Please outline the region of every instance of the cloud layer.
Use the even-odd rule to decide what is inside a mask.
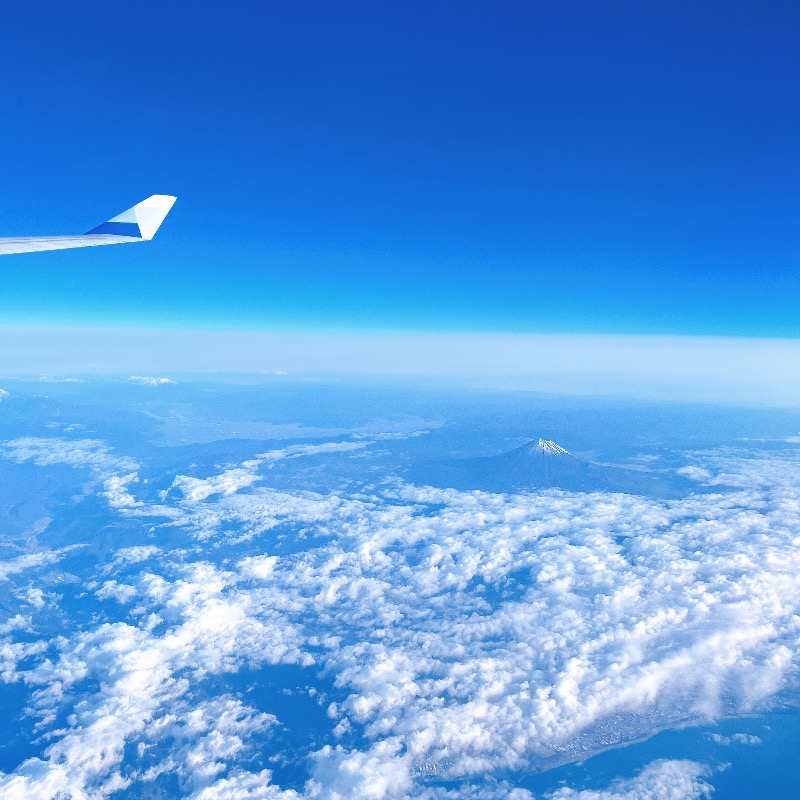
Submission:
[[[136,493],[139,465],[96,440],[27,439],[6,443],[5,458],[46,467],[63,464],[92,473],[111,512],[152,531],[157,543],[121,547],[89,589],[97,602],[128,610],[126,620],[91,626],[20,655],[10,631],[4,680],[26,685],[42,731],[65,719],[43,752],[1,779],[0,796],[52,797],[58,789],[88,799],[174,774],[190,797],[300,797],[299,791],[279,787],[271,771],[247,766],[254,747],[268,753],[280,717],[226,690],[198,700],[192,687],[210,678],[289,663],[334,681],[332,690],[314,689],[331,725],[324,742],[310,749],[306,798],[527,798],[503,777],[585,757],[605,747],[651,734],[665,726],[766,709],[783,697],[797,697],[800,644],[800,463],[793,451],[780,457],[726,452],[694,453],[686,467],[706,492],[668,502],[617,494],[550,491],[513,495],[433,489],[390,480],[367,492],[345,495],[277,491],[261,485],[271,460],[315,454],[314,447],[272,451],[202,478],[175,475],[155,503]],[[557,790],[555,800],[674,800],[703,797],[710,790],[701,764],[663,761],[601,791]]]
[[[0,374],[34,376],[48,375],[119,374],[123,370],[145,385],[158,385],[158,374],[214,373],[247,373],[275,377],[300,374],[414,376],[440,381],[444,378],[496,388],[702,401],[745,402],[757,405],[796,405],[800,380],[794,367],[800,355],[800,344],[793,339],[635,335],[417,333],[377,331],[358,332],[220,331],[112,327],[0,326]]]

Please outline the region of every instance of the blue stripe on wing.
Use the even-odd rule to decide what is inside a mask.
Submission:
[[[84,235],[102,234],[141,238],[141,234],[138,224],[134,223],[108,221],[89,231]]]

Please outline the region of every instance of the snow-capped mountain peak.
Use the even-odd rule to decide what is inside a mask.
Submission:
[[[531,447],[531,452],[535,454],[539,454],[551,456],[572,455],[565,449],[552,440],[539,438],[537,443]]]

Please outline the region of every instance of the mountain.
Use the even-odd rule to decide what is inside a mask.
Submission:
[[[630,467],[605,465],[581,460],[557,443],[549,439],[537,438],[509,452],[494,456],[463,459],[452,459],[426,463],[415,470],[413,480],[435,486],[463,490],[476,489],[495,492],[505,492],[532,489],[557,488],[573,491],[607,491],[663,497],[682,495],[688,490],[689,482],[681,477],[668,478],[634,465]]]

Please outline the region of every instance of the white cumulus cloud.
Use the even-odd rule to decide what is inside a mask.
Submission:
[[[712,788],[704,779],[708,773],[704,767],[695,761],[657,761],[650,764],[636,778],[615,781],[609,788],[598,790],[577,790],[565,787],[549,795],[547,800],[695,800],[712,796]]]
[[[317,749],[309,764],[308,798],[347,799],[527,797],[520,789],[479,783],[484,777],[584,759],[600,749],[649,735],[663,727],[764,710],[786,693],[796,692],[800,665],[800,462],[795,456],[720,452],[691,454],[696,478],[713,491],[668,501],[601,492],[585,494],[554,490],[508,495],[437,489],[393,481],[368,494],[348,495],[276,490],[255,485],[265,454],[203,479],[178,476],[157,505],[136,497],[130,461],[95,442],[73,450],[41,445],[42,440],[17,440],[5,446],[7,458],[87,466],[105,477],[105,496],[112,510],[129,518],[164,518],[194,546],[180,565],[151,560],[154,550],[121,550],[113,566],[125,570],[124,583],[110,573],[99,593],[141,607],[140,621],[98,625],[62,639],[57,657],[33,657],[24,671],[14,650],[8,651],[9,675],[33,688],[32,707],[42,720],[53,719],[82,680],[95,681],[41,758],[24,762],[0,787],[23,787],[31,798],[53,789],[87,793],[145,778],[124,765],[125,747],[149,744],[160,730],[173,730],[171,755],[149,769],[176,772],[195,797],[290,797],[265,770],[251,773],[237,764],[250,736],[268,735],[273,719],[234,704],[228,728],[177,741],[173,726],[214,716],[190,696],[192,681],[280,662],[321,668],[334,682],[337,697],[326,704],[330,725],[342,738]],[[558,789],[553,800],[695,800],[710,792],[701,764],[659,760],[632,778],[598,790]],[[245,541],[248,549],[223,564],[209,563],[203,542],[234,548]],[[275,549],[281,535],[293,544],[284,551]],[[449,782],[446,790],[431,786],[431,777]],[[175,708],[182,723],[167,719]]]

